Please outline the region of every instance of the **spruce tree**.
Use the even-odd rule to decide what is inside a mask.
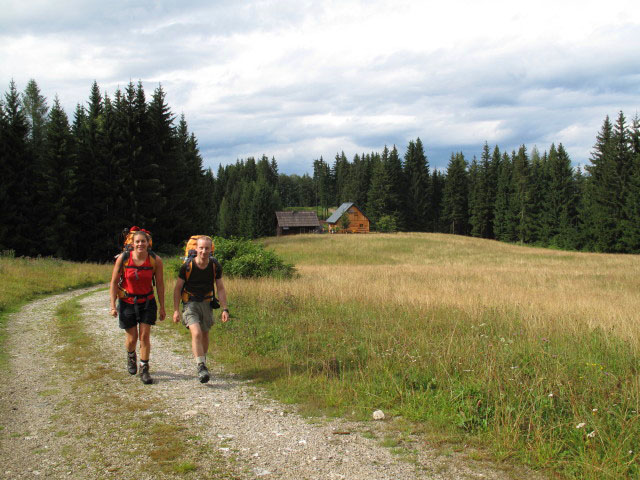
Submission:
[[[451,155],[447,170],[443,199],[443,217],[448,233],[464,235],[468,232],[469,213],[468,204],[469,195],[468,188],[468,180],[467,163],[462,153],[457,153]]]
[[[67,116],[56,97],[48,116],[48,121],[45,126],[43,165],[42,173],[44,181],[44,186],[41,196],[42,233],[44,238],[42,254],[53,255],[59,258],[74,258],[74,247],[79,234],[75,220],[76,216],[73,199],[76,194],[76,173],[72,155],[73,141]]]
[[[616,166],[615,153],[615,142],[613,128],[607,115],[599,133],[590,160],[592,165],[586,165],[588,175],[585,196],[586,205],[585,232],[585,240],[588,249],[603,252],[614,252],[619,233],[619,225],[620,210],[619,199],[621,184]]]
[[[640,253],[640,120],[636,114],[632,124],[630,135],[630,147],[632,163],[631,172],[627,189],[624,208],[623,232],[621,240],[622,248],[624,251],[632,253]]]
[[[410,141],[405,154],[404,171],[404,176],[407,180],[407,185],[405,197],[405,203],[407,215],[405,220],[407,230],[412,231],[426,231],[431,219],[428,208],[430,203],[429,168],[426,156],[425,156],[422,144],[419,138],[415,142]]]
[[[404,173],[402,163],[395,145],[393,145],[388,157],[387,163],[384,163],[385,171],[385,175],[389,182],[388,203],[388,214],[395,218],[397,227],[401,230],[406,230],[406,224],[405,197],[405,191],[407,183]]]
[[[0,244],[5,249],[15,250],[16,255],[38,255],[38,238],[32,231],[38,224],[34,214],[38,212],[33,207],[33,190],[30,179],[26,172],[32,171],[34,161],[28,146],[29,138],[29,126],[15,83],[10,81],[9,91],[5,93],[2,118],[0,124],[2,147],[0,165],[2,169],[2,189],[0,209],[0,222],[2,230],[0,240]]]
[[[388,162],[389,151],[385,145],[381,158],[376,158],[373,163],[372,177],[368,195],[368,199],[366,205],[366,214],[374,226],[381,217],[387,215],[391,215],[389,196],[390,198],[391,185],[386,170],[385,166]]]
[[[512,181],[513,187],[511,202],[512,215],[515,221],[516,235],[517,240],[521,243],[527,243],[531,241],[533,225],[532,221],[531,204],[531,186],[530,165],[528,156],[526,151],[526,147],[522,145],[513,157]]]
[[[515,219],[513,213],[513,209],[511,205],[513,196],[513,190],[512,173],[513,165],[512,160],[509,155],[505,152],[500,160],[498,176],[495,206],[494,232],[497,240],[508,242],[512,242],[516,240],[516,236]]]

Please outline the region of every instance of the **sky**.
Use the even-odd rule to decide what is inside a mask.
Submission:
[[[468,160],[480,155],[484,142],[508,152],[524,144],[529,150],[547,151],[552,143],[564,145],[575,165],[587,165],[596,137],[607,114],[614,120],[622,110],[630,122],[640,107],[640,9],[636,1],[542,0],[535,2],[488,0],[409,1],[405,0],[182,0],[94,1],[0,0],[0,92],[6,92],[12,79],[20,91],[34,78],[51,105],[56,94],[71,119],[77,103],[86,104],[93,81],[110,97],[118,89],[141,80],[148,98],[160,84],[176,117],[183,115],[198,140],[205,167],[213,168],[249,157],[275,157],[281,174],[311,173],[313,160],[322,157],[331,163],[341,151],[351,160],[355,154],[381,152],[385,145],[396,145],[402,156],[409,141],[421,138],[431,168],[445,169],[452,152],[463,152]]]

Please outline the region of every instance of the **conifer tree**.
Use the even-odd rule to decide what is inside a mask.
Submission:
[[[620,242],[624,251],[632,253],[640,253],[640,120],[637,115],[633,119],[630,135],[630,150],[632,162],[631,173],[628,185],[624,208],[623,234]]]
[[[529,187],[530,195],[529,193],[528,207],[530,223],[528,243],[533,243],[546,245],[548,242],[548,237],[545,232],[545,200],[549,186],[548,157],[546,152],[541,156],[536,146],[534,146],[531,153],[530,164]]]
[[[33,164],[33,158],[30,154],[28,145],[29,125],[14,81],[10,81],[9,89],[4,98],[3,113],[0,124],[2,147],[0,165],[2,169],[2,187],[3,192],[0,207],[0,218],[1,230],[0,244],[6,249],[13,249],[17,255],[34,255],[38,254],[37,236],[31,231],[37,223],[34,216],[33,199],[33,190],[29,177],[26,173],[32,170]]]
[[[468,180],[467,163],[462,152],[456,154],[452,154],[448,165],[443,198],[443,219],[446,225],[447,233],[465,235],[468,231],[469,212],[468,207]]]
[[[512,242],[516,240],[515,219],[513,215],[513,209],[511,205],[513,196],[513,191],[512,172],[513,166],[512,159],[505,151],[500,161],[495,204],[495,210],[494,231],[496,239],[506,242]]]
[[[406,228],[410,231],[425,231],[431,220],[429,215],[428,208],[430,202],[429,173],[429,166],[423,148],[422,143],[418,137],[415,142],[410,141],[405,154],[404,171],[404,175],[407,180],[405,203],[407,215],[406,218]]]
[[[591,165],[585,166],[588,174],[585,196],[586,205],[585,234],[587,249],[605,252],[614,252],[619,232],[620,205],[618,200],[620,194],[621,184],[616,166],[615,153],[615,142],[613,128],[607,115],[597,138],[590,161]]]
[[[531,188],[530,165],[528,156],[526,152],[526,148],[523,144],[519,149],[517,154],[513,158],[512,180],[513,186],[512,199],[511,203],[512,211],[515,221],[517,240],[521,243],[527,243],[531,241],[533,224],[532,224],[531,201]]]
[[[56,97],[49,113],[45,129],[42,176],[44,180],[44,187],[41,193],[42,208],[40,208],[42,231],[45,242],[42,242],[42,254],[53,255],[59,258],[74,258],[74,246],[79,233],[75,222],[76,214],[73,208],[73,199],[76,194],[75,166],[72,158],[73,141],[67,116]]]
[[[43,159],[45,146],[44,143],[46,134],[45,130],[49,108],[45,97],[41,93],[39,88],[35,80],[32,79],[28,82],[22,97],[23,112],[29,125],[28,143],[31,155],[34,160],[37,171]]]
[[[445,232],[446,230],[443,212],[443,205],[444,191],[446,182],[446,178],[444,174],[434,169],[433,173],[430,180],[431,197],[430,206],[431,225],[429,230],[435,232]]]
[[[405,199],[405,191],[407,183],[404,173],[402,163],[396,145],[393,145],[386,163],[384,163],[385,173],[389,183],[388,202],[388,214],[395,218],[397,227],[401,230],[406,230]]]
[[[367,215],[374,226],[382,216],[392,214],[390,207],[390,197],[391,185],[386,170],[385,166],[388,162],[389,151],[385,145],[381,158],[376,158],[373,163],[372,176],[366,206]]]

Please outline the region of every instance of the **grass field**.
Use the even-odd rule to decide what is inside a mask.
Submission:
[[[86,263],[69,262],[51,258],[15,258],[8,256],[0,256],[0,276],[2,280],[0,284],[0,367],[4,368],[5,357],[6,353],[4,347],[5,325],[7,314],[18,309],[22,305],[28,301],[40,295],[63,292],[64,291],[106,282],[110,279],[113,266],[109,264],[101,265]]]
[[[375,408],[410,421],[412,429],[447,441],[474,442],[487,446],[497,459],[510,458],[572,478],[638,478],[640,474],[638,446],[640,442],[640,361],[638,355],[640,343],[640,259],[636,256],[586,254],[531,248],[457,236],[434,234],[302,236],[267,239],[265,243],[298,269],[299,276],[291,280],[255,279],[225,279],[234,318],[229,325],[216,325],[212,339],[217,357],[245,375],[261,380],[281,400],[302,403],[309,412],[319,411],[368,419]]]

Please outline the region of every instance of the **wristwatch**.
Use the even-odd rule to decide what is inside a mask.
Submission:
[[[229,313],[229,309],[227,308],[225,308],[221,311]]]

